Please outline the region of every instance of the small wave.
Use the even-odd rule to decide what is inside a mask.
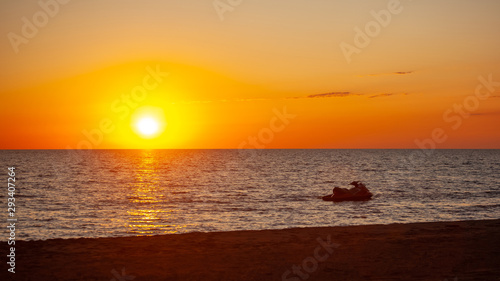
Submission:
[[[297,198],[293,198],[292,201],[298,202],[309,201],[309,199],[303,197],[299,197]]]
[[[500,195],[500,191],[490,190],[492,191],[485,191],[484,193],[491,195],[495,195],[499,196]]]
[[[477,204],[479,205],[474,205],[466,207],[466,208],[479,209],[487,209],[500,208],[500,204],[490,204],[492,205],[484,204]]]
[[[228,211],[238,211],[249,212],[258,211],[258,209],[249,207],[230,207],[225,209]]]
[[[56,176],[53,174],[38,174],[37,177],[40,178],[51,178]],[[19,178],[18,179],[19,181]]]
[[[171,194],[175,194],[173,195],[180,194],[187,194],[191,192],[185,191],[172,191]]]
[[[37,198],[38,196],[38,198],[41,196],[29,195],[25,195],[20,193],[16,193],[15,196],[17,198]],[[1,195],[0,197],[2,197]]]

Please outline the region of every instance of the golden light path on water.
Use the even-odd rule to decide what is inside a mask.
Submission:
[[[175,211],[171,209],[167,209],[161,204],[165,198],[165,185],[161,184],[159,173],[157,154],[150,150],[145,150],[141,152],[141,157],[137,162],[137,168],[135,178],[135,182],[130,186],[132,194],[127,198],[134,208],[127,211],[128,215],[128,233],[132,233],[140,235],[150,235],[164,233],[177,233],[179,228],[185,228],[187,225],[172,224],[166,223]]]

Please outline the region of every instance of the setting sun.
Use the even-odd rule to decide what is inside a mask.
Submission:
[[[139,120],[137,124],[137,128],[140,133],[145,136],[149,136],[153,135],[158,132],[159,126],[157,121],[152,118],[148,117]]]
[[[132,114],[131,124],[133,131],[142,138],[149,139],[157,137],[162,134],[166,126],[165,116],[163,109],[158,107],[148,106],[144,106],[137,109],[133,115]]]

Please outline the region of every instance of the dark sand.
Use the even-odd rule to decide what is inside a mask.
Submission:
[[[34,280],[181,280],[400,280],[500,280],[500,220],[476,221],[337,227],[207,233],[197,233],[143,237],[33,241],[16,243],[16,274],[7,273],[6,254],[8,246],[2,242],[4,260],[0,280]],[[339,247],[323,245],[335,242]],[[292,273],[295,264],[297,274]]]

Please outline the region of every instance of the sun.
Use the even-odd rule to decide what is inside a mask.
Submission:
[[[164,114],[163,109],[157,107],[147,106],[143,106],[135,111],[131,119],[131,124],[133,131],[143,139],[150,139],[155,138],[161,135],[165,129],[167,125]]]
[[[158,122],[153,118],[149,117],[144,117],[140,119],[139,119],[136,125],[139,133],[145,136],[151,136],[157,133],[160,127]]]

